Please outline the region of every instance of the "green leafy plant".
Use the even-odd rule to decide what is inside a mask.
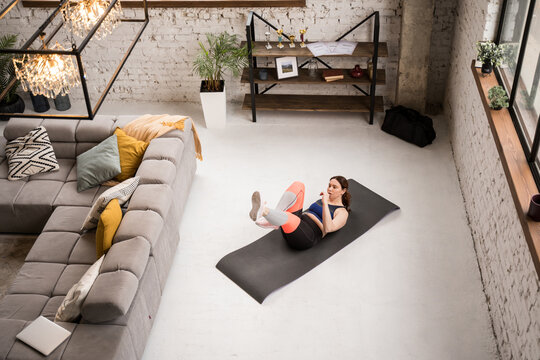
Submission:
[[[500,66],[504,56],[503,48],[499,45],[496,44],[491,41],[480,41],[476,44],[478,55],[478,59],[484,64],[491,64],[494,66]]]
[[[202,79],[206,80],[206,90],[211,92],[220,91],[220,82],[223,78],[225,71],[230,70],[234,76],[238,76],[243,68],[247,65],[247,58],[248,52],[247,45],[240,48],[237,44],[237,36],[228,34],[227,32],[223,32],[217,35],[211,34],[206,34],[208,46],[206,47],[201,41],[199,44],[201,50],[194,62],[193,69]]]
[[[502,86],[494,86],[488,90],[488,98],[490,101],[489,107],[493,109],[498,110],[502,108],[507,108],[509,105],[509,99],[505,90]]]
[[[6,88],[15,76],[15,72],[14,65],[12,60],[13,56],[9,54],[0,54],[0,93],[2,93]],[[17,35],[7,34],[0,37],[0,49],[7,49],[12,48],[15,46],[17,39]],[[9,90],[4,98],[0,100],[0,104],[9,104],[16,100],[15,93],[19,84],[18,80],[13,87]]]

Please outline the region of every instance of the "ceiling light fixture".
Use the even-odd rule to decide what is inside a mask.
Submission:
[[[0,113],[0,116],[27,118],[90,119],[94,118],[144,30],[149,22],[147,0],[143,0],[144,18],[121,18],[121,6],[118,0],[83,0],[73,5],[67,5],[71,0],[61,0],[59,5],[20,49],[0,49],[0,54],[12,54],[17,70],[17,75],[0,94],[0,101],[4,98],[17,81],[21,81],[23,89],[50,97],[64,94],[80,84],[83,92],[87,114],[46,114]],[[120,22],[141,23],[140,27],[95,105],[91,103],[81,54],[93,37],[100,39],[109,34]],[[61,45],[56,44],[50,48],[46,47],[67,22],[71,27],[69,31],[85,38],[77,45],[73,42],[71,51],[64,49]],[[64,20],[53,29],[47,39],[42,38],[42,48],[38,50],[30,49],[32,44],[53,21],[58,14],[63,14]],[[20,0],[12,0],[0,13],[1,20]]]

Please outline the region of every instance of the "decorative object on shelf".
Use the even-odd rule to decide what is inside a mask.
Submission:
[[[361,78],[363,75],[363,70],[361,69],[359,64],[357,64],[350,72],[351,77],[356,78]]]
[[[143,0],[142,6],[144,13],[144,18],[121,18],[121,7],[118,0],[81,0],[77,2],[62,0],[55,9],[20,48],[14,48],[0,49],[0,55],[15,55],[14,64],[16,75],[0,93],[0,103],[16,85],[17,79],[21,79],[21,85],[24,89],[53,98],[59,95],[67,94],[71,88],[80,82],[84,99],[87,115],[75,114],[42,114],[15,112],[5,112],[0,108],[0,116],[14,116],[22,118],[52,118],[93,119],[96,115],[110,90],[149,22],[147,0]],[[138,23],[139,29],[130,29],[129,34],[134,33],[134,37],[125,47],[125,53],[114,71],[95,104],[91,101],[84,69],[82,55],[90,41],[97,38],[102,38],[120,23]],[[50,23],[54,25],[50,35],[35,49],[30,48]],[[63,47],[54,40],[57,34],[66,34],[71,45]],[[19,0],[12,0],[5,8],[0,11],[0,20],[15,7]],[[78,45],[74,39],[74,35],[77,31],[82,37],[83,31],[87,32],[85,37]],[[59,14],[62,21],[56,21]],[[48,45],[56,42],[54,46]]]
[[[491,73],[494,66],[500,66],[504,56],[503,48],[499,45],[496,44],[491,41],[480,41],[476,43],[478,55],[478,60],[482,61],[482,73],[487,75]]]
[[[19,84],[17,80],[15,85],[11,87],[4,98],[0,102],[0,113],[22,113],[25,109],[25,104],[21,97],[15,93]],[[15,80],[15,71],[12,60],[12,56],[5,54],[0,54],[0,93],[4,91],[12,80]],[[0,37],[0,49],[5,49],[13,47],[15,44],[18,36],[7,34]],[[0,120],[9,120],[10,116],[0,116]]]
[[[372,80],[373,78],[373,62],[371,58],[367,61],[367,71],[369,79]]]
[[[71,107],[70,99],[68,94],[64,94],[66,95],[59,95],[54,98],[54,103],[56,110],[61,111],[66,111],[70,109]]]
[[[340,80],[344,78],[344,75],[342,70],[338,69],[325,69],[327,70],[323,70],[323,77],[326,82],[330,82]]]
[[[73,33],[82,38],[84,38],[100,19],[102,15],[107,9],[111,5],[111,1],[103,0],[82,0],[74,3],[68,2],[63,10],[63,16],[65,21],[70,23]],[[119,25],[122,12],[120,1],[117,1],[109,13],[100,25],[95,34],[96,38],[100,39],[104,38],[107,34],[111,34],[114,29]]]
[[[499,110],[503,108],[507,108],[509,105],[509,99],[505,90],[502,86],[494,86],[488,90],[488,98],[490,102],[489,106],[494,110]]]
[[[537,222],[540,221],[540,194],[536,194],[531,197],[529,209],[527,213],[528,216],[533,220]]]
[[[290,78],[298,76],[298,68],[297,61],[296,57],[283,57],[275,59],[276,64],[277,78],[281,80],[282,79]]]
[[[79,70],[74,66],[71,55],[49,54],[25,54],[22,58],[13,60],[17,79],[19,80],[24,91],[30,91],[34,95],[43,95],[49,98],[55,98],[56,96],[68,94],[71,88],[80,85]],[[46,34],[41,32],[40,36],[43,50],[49,50],[44,39]],[[50,50],[67,51],[58,42]]]
[[[290,44],[289,45],[290,48],[295,48],[295,42],[294,44],[295,36],[296,35],[289,35]]]
[[[285,46],[282,44],[283,36],[283,28],[280,27],[280,28],[276,30],[276,32],[278,36],[278,44],[276,46],[281,49]]]
[[[268,78],[268,73],[267,69],[260,69],[259,72],[259,79],[262,80],[267,80]]]
[[[207,47],[201,42],[198,43],[201,49],[193,64],[193,70],[202,78],[200,92],[201,101],[203,108],[204,117],[207,128],[217,127],[224,127],[226,124],[226,103],[225,82],[223,78],[225,71],[230,70],[234,76],[238,76],[244,67],[248,65],[248,53],[247,44],[240,48],[237,44],[237,39],[236,35],[231,35],[226,32],[223,32],[217,35],[206,33]]]
[[[47,112],[50,108],[50,106],[47,97],[46,97],[42,95],[34,95],[30,92],[29,92],[31,99],[32,104],[35,112],[40,113]]]
[[[315,78],[318,76],[318,62],[315,58],[311,58],[308,63],[307,67],[308,69],[308,73],[310,77]]]
[[[265,36],[267,44],[265,46],[267,50],[272,49],[272,46],[269,41],[271,33],[268,31],[266,31],[265,34]]]
[[[303,48],[307,47],[306,46],[305,42],[305,38],[304,38],[306,33],[308,29],[308,27],[299,30],[301,43],[300,42],[300,47]]]

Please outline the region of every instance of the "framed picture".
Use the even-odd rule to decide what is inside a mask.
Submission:
[[[280,58],[275,58],[276,67],[277,73],[277,79],[284,79],[298,76],[298,70],[297,61],[296,57],[282,57]]]

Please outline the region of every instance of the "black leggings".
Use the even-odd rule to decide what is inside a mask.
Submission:
[[[316,243],[322,239],[322,232],[320,228],[314,220],[310,218],[307,214],[302,214],[302,209],[292,213],[300,217],[300,224],[294,231],[290,233],[286,233],[280,228],[283,236],[288,245],[292,248],[298,250],[304,250],[313,247]]]

